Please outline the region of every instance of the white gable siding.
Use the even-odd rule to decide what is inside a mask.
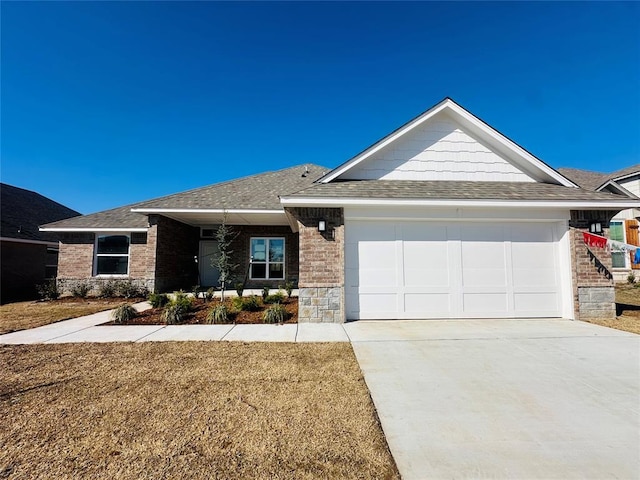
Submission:
[[[636,196],[640,197],[640,176],[634,176],[617,182],[617,183]],[[619,220],[632,219],[637,218],[640,214],[640,210],[636,209],[628,209],[620,212],[611,220]]]
[[[425,124],[387,146],[342,175],[341,178],[355,180],[447,180],[531,182],[535,181],[499,155],[495,153],[462,130],[457,124],[444,115],[439,114]]]

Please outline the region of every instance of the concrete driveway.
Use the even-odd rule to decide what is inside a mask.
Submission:
[[[345,325],[375,404],[392,453],[404,479],[487,478],[548,479],[553,478],[640,479],[640,336],[581,322],[561,320],[521,320],[394,321],[356,322]]]

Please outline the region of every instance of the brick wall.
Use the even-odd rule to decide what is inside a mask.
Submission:
[[[291,208],[286,210],[298,221],[299,235],[299,302],[299,322],[344,322],[345,318],[344,311],[344,217],[342,208]],[[318,232],[318,223],[321,219],[327,221],[327,232]]]
[[[601,248],[585,245],[583,238],[583,233],[588,230],[590,221],[601,221],[604,227],[608,227],[608,220],[617,212],[589,211],[571,211],[570,236],[574,309],[577,318],[584,320],[591,318],[615,318],[615,292],[612,271],[611,253],[605,248]],[[608,228],[604,228],[603,236],[608,237]]]
[[[58,279],[87,279],[92,277],[93,271],[94,233],[63,233],[60,237],[58,264]]]
[[[237,235],[230,247],[233,253],[232,262],[238,265],[234,273],[234,277],[241,281],[247,276],[246,288],[261,288],[265,286],[272,288],[277,288],[284,285],[285,281],[291,281],[295,284],[298,284],[299,268],[299,245],[298,234],[291,231],[290,226],[229,226]],[[251,252],[251,237],[270,238],[276,237],[285,239],[285,280],[280,279],[270,280],[260,279],[250,280],[248,270]]]
[[[95,233],[66,233],[61,235],[60,248],[58,260],[58,287],[64,295],[70,293],[74,285],[80,282],[89,283],[92,287],[91,293],[96,294],[101,284],[113,280],[108,277],[93,277],[95,238]],[[153,292],[155,284],[154,280],[155,244],[149,244],[149,238],[155,239],[155,235],[142,232],[131,232],[130,240],[129,274],[127,278]]]
[[[182,288],[187,290],[198,283],[198,272],[194,257],[198,255],[199,245],[199,229],[163,216],[151,215],[149,219],[150,229],[147,239],[149,248],[155,246],[155,291],[169,291]],[[152,248],[148,249],[148,254],[152,256]],[[146,267],[150,268],[152,263],[148,262]]]

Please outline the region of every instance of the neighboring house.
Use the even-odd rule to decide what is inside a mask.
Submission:
[[[37,193],[6,184],[0,183],[0,252],[1,288],[0,299],[3,304],[12,301],[36,298],[37,294],[35,286],[56,277],[58,258],[58,234],[41,232],[37,229],[41,224],[80,215],[79,213]]]
[[[640,197],[640,164],[638,164],[609,174],[569,168],[559,168],[559,172],[583,188],[599,192],[610,192],[618,194]],[[611,239],[634,245],[640,245],[639,228],[640,209],[626,209],[615,215],[610,221],[610,228],[609,235]],[[635,270],[640,270],[640,264],[633,263],[634,253],[614,252],[612,254],[612,272],[616,281],[627,281],[628,275]],[[637,276],[640,272],[634,272]]]
[[[640,207],[640,201],[624,193],[596,192],[580,187],[448,98],[333,170],[313,165],[296,167],[217,184],[124,207],[46,225],[41,230],[62,233],[58,279],[63,287],[79,280],[96,282],[125,277],[159,291],[196,284],[215,285],[216,273],[209,260],[215,253],[214,229],[225,219],[238,233],[233,248],[240,280],[246,275],[248,287],[277,286],[291,279],[299,284],[299,321],[342,322],[348,319],[552,317],[579,318],[615,316],[614,291],[610,273],[611,256],[607,249],[587,246],[582,238],[592,222],[600,222],[608,232],[608,221],[621,210]]]

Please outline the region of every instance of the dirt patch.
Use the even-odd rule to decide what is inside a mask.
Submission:
[[[72,318],[88,315],[113,308],[124,303],[131,303],[140,301],[144,299],[125,299],[121,298],[107,299],[91,298],[85,299],[69,297],[51,301],[33,301],[4,304],[0,306],[0,334],[36,327]]]
[[[263,316],[265,310],[271,305],[260,303],[260,309],[254,312],[246,311],[239,311],[235,309],[231,298],[226,298],[224,303],[232,314],[231,323],[242,324],[260,324],[264,323]],[[207,302],[201,299],[193,301],[194,308],[192,312],[188,313],[185,320],[182,324],[208,324],[207,317],[210,310],[215,306],[221,304],[220,300],[215,300]],[[152,308],[152,309],[141,312],[133,319],[125,323],[127,325],[164,325],[165,323],[161,317],[163,308]],[[296,296],[283,301],[282,305],[285,307],[289,318],[283,323],[297,323],[298,313],[298,300]],[[104,325],[114,325],[113,321]]]
[[[0,346],[0,408],[3,420],[0,424],[0,477],[15,479],[39,478],[144,479],[210,479],[277,478],[281,479],[352,478],[399,479],[356,359],[349,344],[253,344],[210,342],[165,342],[142,344],[84,344]]]

